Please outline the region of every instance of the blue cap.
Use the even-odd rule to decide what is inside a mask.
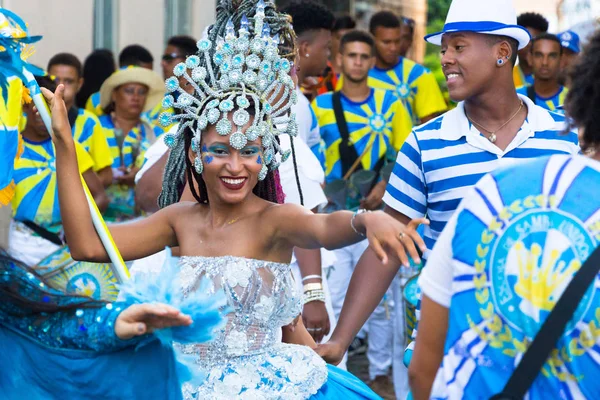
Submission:
[[[580,39],[578,34],[570,30],[557,34],[563,48],[568,49],[576,53],[580,53]]]

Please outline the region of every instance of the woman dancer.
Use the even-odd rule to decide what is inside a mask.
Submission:
[[[0,370],[0,391],[2,399],[72,399],[91,398],[114,399],[152,398],[157,395],[162,399],[181,399],[180,381],[177,373],[172,348],[163,345],[150,334],[156,329],[191,325],[192,319],[174,307],[162,304],[133,304],[129,301],[109,303],[82,296],[68,295],[53,289],[32,269],[0,253],[0,364],[7,367]],[[199,314],[193,316],[201,326],[196,328],[208,334],[211,328],[221,322],[219,314],[210,300],[202,306],[206,312],[203,317]]]
[[[232,310],[227,316],[227,323],[212,343],[178,346],[182,352],[195,358],[199,368],[210,374],[200,385],[184,386],[184,398],[240,398],[377,398],[370,390],[353,376],[326,365],[310,347],[280,343],[280,331],[300,314],[301,300],[295,291],[289,268],[293,247],[336,249],[357,242],[366,236],[383,261],[388,261],[386,252],[395,252],[408,265],[407,253],[419,262],[414,241],[424,249],[424,244],[415,231],[415,223],[408,228],[382,213],[341,212],[325,215],[315,215],[298,206],[283,203],[276,168],[290,153],[279,155],[278,134],[295,133],[295,124],[288,114],[295,91],[289,74],[292,64],[279,56],[279,37],[271,37],[269,24],[265,20],[265,5],[262,1],[241,1],[248,15],[240,19],[237,26],[232,20],[220,27],[220,14],[207,39],[198,42],[199,54],[174,68],[175,75],[188,81],[195,89],[194,97],[184,92],[177,78],[167,79],[167,91],[179,91],[177,103],[168,95],[163,105],[181,108],[179,136],[164,138],[168,144],[184,141],[183,148],[176,146],[171,151],[171,160],[184,156],[188,182],[194,180],[200,192],[195,194],[196,202],[182,202],[168,206],[144,220],[110,227],[111,233],[124,258],[128,260],[141,258],[160,251],[166,246],[178,246],[183,257],[178,282],[184,295],[197,291],[199,278],[205,277],[212,281],[211,290],[224,289]],[[59,87],[54,95],[44,92],[51,104],[56,139],[59,194],[66,233],[74,258],[99,261],[108,257],[96,235],[85,205],[62,95],[63,88]],[[299,321],[297,327],[284,330],[286,342],[316,346]],[[177,197],[179,181],[166,178],[165,197]],[[307,296],[322,297],[322,291],[312,290]],[[164,123],[172,123],[170,115],[162,115]],[[169,163],[165,172],[173,170]]]

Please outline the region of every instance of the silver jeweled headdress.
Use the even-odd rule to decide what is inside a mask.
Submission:
[[[188,126],[193,131],[192,150],[195,154],[194,167],[199,174],[204,170],[200,147],[201,133],[210,124],[215,124],[218,133],[223,136],[231,135],[229,139],[232,147],[239,150],[245,147],[248,141],[262,139],[264,164],[259,174],[260,181],[266,177],[269,168],[274,171],[279,165],[275,155],[281,152],[281,162],[286,161],[290,154],[290,150],[283,152],[276,138],[282,134],[296,135],[298,129],[294,115],[289,112],[291,107],[297,100],[295,85],[289,74],[293,64],[278,54],[279,35],[272,37],[269,25],[264,21],[265,2],[261,0],[257,3],[254,21],[254,33],[250,32],[250,21],[243,15],[237,36],[232,19],[227,24],[225,38],[218,37],[216,44],[206,39],[198,41],[198,54],[187,57],[186,62],[175,65],[174,76],[165,81],[168,94],[178,92],[177,101],[172,94],[166,95],[162,103],[163,107],[180,109],[183,113],[176,115],[164,111],[160,116],[160,123],[165,127],[176,121],[180,122],[176,135],[181,135]],[[180,87],[178,77],[184,77],[194,89],[195,95],[190,95]],[[254,120],[244,133],[241,129],[252,119],[247,109],[254,103]],[[164,139],[169,148],[174,145],[176,136],[168,133]],[[233,115],[233,125],[228,118],[228,114],[238,106]]]

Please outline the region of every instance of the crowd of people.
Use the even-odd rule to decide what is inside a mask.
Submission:
[[[280,10],[269,0],[224,0],[217,5],[216,21],[198,38],[177,35],[168,40],[161,59],[162,77],[154,71],[155,57],[141,45],[126,46],[116,58],[106,49],[95,50],[82,62],[70,52],[55,54],[35,80],[52,109],[52,133],[30,98],[35,94],[12,78],[2,85],[4,127],[18,129],[20,146],[14,146],[14,172],[0,199],[11,210],[0,245],[0,353],[16,367],[0,374],[0,391],[10,398],[80,398],[156,398],[213,399],[489,398],[504,391],[506,398],[596,398],[600,388],[591,378],[598,369],[600,291],[599,264],[587,284],[572,285],[590,266],[600,239],[600,209],[597,199],[600,165],[597,108],[600,104],[600,33],[581,39],[574,30],[550,34],[548,20],[538,13],[516,14],[511,0],[453,0],[443,29],[424,38],[440,48],[446,86],[440,87],[431,71],[410,57],[416,22],[388,11],[375,12],[364,31],[350,15],[337,17],[318,0],[297,0]],[[565,298],[579,291],[578,305],[555,330],[564,334],[538,352],[543,358],[530,380],[514,373],[532,365],[529,349]],[[92,223],[84,187],[88,188],[133,278],[123,283],[111,267],[111,260]],[[369,379],[366,385],[347,371],[348,357],[366,353]],[[142,374],[118,384],[119,377],[143,365]],[[200,308],[173,299],[196,295]],[[43,365],[33,367],[22,360],[47,357]],[[512,382],[522,377],[518,391]]]

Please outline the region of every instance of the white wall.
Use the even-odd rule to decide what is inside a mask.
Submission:
[[[160,57],[163,53],[165,40],[164,35],[165,28],[164,23],[164,0],[121,0],[119,3],[118,18],[119,22],[118,33],[118,48],[121,49],[130,44],[138,44],[147,48],[154,55],[154,68],[157,72],[161,72],[160,65]]]
[[[45,68],[49,59],[55,54],[61,52],[71,52],[82,59],[92,51],[93,41],[93,0],[2,0],[2,6],[14,12],[28,23],[29,30],[32,35],[43,35],[43,39],[35,45],[36,52],[28,61]]]
[[[71,52],[82,60],[93,50],[94,0],[0,0],[0,5],[16,13],[28,23],[30,33],[34,35],[43,35],[43,39],[35,45],[36,51],[29,61],[45,68],[49,59],[58,52]],[[165,40],[165,0],[119,0],[117,33],[118,39],[118,51],[130,44],[140,44],[149,49],[155,58],[155,69],[160,72],[160,61],[164,48]],[[215,17],[216,0],[192,0],[192,36],[199,40],[205,27],[212,23]]]
[[[559,30],[558,9],[559,0],[514,0],[515,7],[518,15],[525,12],[536,12],[542,14],[550,22],[549,32],[554,33],[558,33]]]

